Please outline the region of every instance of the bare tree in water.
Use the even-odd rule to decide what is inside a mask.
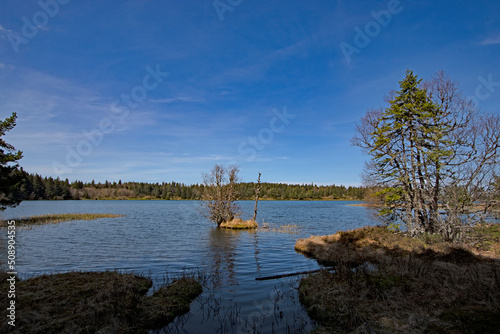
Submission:
[[[238,198],[238,194],[235,187],[238,180],[239,167],[237,165],[233,165],[226,167],[222,165],[215,165],[211,172],[203,175],[204,188],[203,201],[204,215],[219,226],[224,222],[227,222],[239,217],[241,214],[239,206],[235,202]]]

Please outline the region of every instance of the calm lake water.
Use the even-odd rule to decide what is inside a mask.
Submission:
[[[73,271],[92,271],[115,270],[149,275],[154,281],[156,287],[182,271],[203,273],[205,280],[204,293],[193,302],[190,312],[159,332],[166,333],[308,333],[315,325],[301,307],[296,290],[300,276],[256,282],[255,278],[320,268],[316,262],[294,251],[295,241],[299,238],[326,234],[376,223],[369,209],[350,205],[358,202],[308,201],[260,201],[257,221],[270,223],[271,229],[255,231],[235,231],[218,229],[201,214],[199,201],[29,201],[1,213],[4,219],[52,213],[108,213],[125,215],[121,218],[63,222],[19,230],[17,236],[17,271],[23,279],[43,274]],[[240,205],[244,213],[243,218],[248,220],[253,214],[254,201],[241,201]],[[298,225],[294,234],[272,230],[282,225]],[[5,245],[6,234],[0,230],[1,245]]]

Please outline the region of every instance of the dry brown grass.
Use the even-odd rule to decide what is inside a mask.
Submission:
[[[427,236],[420,239],[410,238],[401,233],[397,234],[382,227],[368,227],[327,236],[299,240],[296,245],[297,250],[315,258],[321,263],[335,266],[335,273],[325,271],[302,279],[299,290],[300,299],[310,315],[323,326],[318,333],[495,333],[500,330],[500,262],[494,250],[499,245],[496,233],[500,231],[497,225],[483,227],[475,232],[484,239],[479,243],[459,246],[443,242],[437,236]]]
[[[245,221],[241,219],[237,218],[227,222],[225,222],[221,223],[220,227],[222,228],[233,229],[256,229],[259,227],[258,226],[257,222],[253,220],[249,220]]]
[[[46,275],[23,281],[16,281],[16,324],[13,333],[147,333],[147,329],[158,328],[166,325],[177,316],[187,312],[191,301],[202,292],[202,286],[193,278],[181,278],[169,286],[161,288],[149,298],[144,296],[152,285],[151,279],[131,274],[122,274],[115,272],[72,272],[63,274]],[[6,333],[13,329],[6,321],[2,321],[0,332]],[[0,273],[1,282],[0,287],[2,291],[7,291],[5,273]],[[1,294],[0,305],[7,305],[6,294]],[[4,308],[2,319],[7,319]]]
[[[449,258],[450,262],[457,252],[463,251],[457,261],[462,261],[465,254],[496,258],[500,258],[500,225],[485,225],[474,229],[471,233],[471,243],[460,245],[442,241],[441,237],[437,235],[424,235],[418,238],[412,238],[401,232],[397,233],[380,226],[366,227],[348,231],[342,231],[332,235],[322,236],[314,236],[304,239],[300,239],[296,242],[295,250],[316,259],[321,263],[329,265],[340,263],[346,263],[354,265],[362,264],[368,261],[373,261],[382,257],[391,257],[411,253],[417,256],[437,258]]]
[[[52,214],[33,216],[29,217],[25,217],[14,219],[10,219],[15,221],[17,226],[40,225],[47,224],[51,224],[74,220],[92,220],[102,218],[112,218],[123,217],[123,215],[109,214],[80,213],[72,213],[68,214]],[[6,226],[6,221],[0,221],[0,227]]]

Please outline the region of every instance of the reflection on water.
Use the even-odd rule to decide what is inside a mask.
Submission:
[[[298,277],[294,277],[265,281],[255,281],[256,277],[268,276],[317,269],[317,263],[294,251],[295,239],[322,234],[330,234],[342,229],[350,229],[374,223],[366,208],[349,206],[350,202],[285,202],[271,201],[259,203],[259,216],[267,223],[275,225],[298,225],[300,234],[292,234],[269,231],[239,231],[219,229],[205,219],[199,212],[199,202],[193,201],[64,201],[44,202],[22,202],[18,208],[6,210],[3,214],[4,218],[10,218],[51,213],[113,213],[126,215],[120,218],[89,221],[73,221],[18,231],[17,270],[23,278],[44,274],[78,270],[83,271],[122,270],[151,275],[157,286],[163,282],[166,272],[200,271],[205,291],[192,304],[191,310],[158,333],[306,333],[315,326],[300,305],[297,293]],[[0,256],[5,257],[6,232],[0,229]],[[239,203],[244,212],[253,213],[253,201]]]
[[[260,258],[259,257],[260,252],[259,245],[259,238],[257,233],[254,233],[254,250],[255,248],[254,254],[256,266],[256,271],[257,277],[261,277],[261,267],[259,261]]]
[[[235,259],[236,245],[238,241],[239,231],[223,229],[214,227],[210,231],[210,256],[212,256],[212,261],[210,273],[218,277],[226,277],[230,286],[237,285],[235,270]]]

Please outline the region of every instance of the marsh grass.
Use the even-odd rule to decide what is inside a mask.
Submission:
[[[266,232],[284,233],[287,234],[300,234],[301,230],[300,226],[293,224],[289,224],[279,225],[267,223],[263,223],[261,227],[260,226],[259,231]]]
[[[112,218],[123,217],[123,215],[111,214],[80,213],[71,213],[69,214],[52,214],[42,215],[27,217],[23,217],[15,219],[10,219],[15,221],[17,226],[41,225],[48,224],[53,224],[67,221],[76,220],[92,220],[102,218]],[[6,226],[6,221],[0,221],[0,227]]]
[[[146,333],[150,329],[164,327],[177,316],[189,312],[190,302],[202,292],[202,286],[191,277],[182,277],[174,281],[168,286],[161,287],[151,296],[144,296],[152,285],[152,280],[147,277],[108,271],[109,272],[74,272],[51,275],[45,275],[30,279],[16,282],[16,326],[12,328],[4,320],[0,326],[0,332],[7,333],[13,329],[12,333]],[[0,273],[0,289],[7,291],[7,273]],[[7,305],[6,294],[1,294],[0,301],[2,305]],[[5,310],[3,318],[7,320]]]
[[[252,220],[248,220],[244,221],[244,220],[237,218],[230,221],[221,223],[219,226],[222,228],[231,229],[257,229],[258,225],[256,221]]]
[[[325,271],[302,278],[299,289],[300,299],[311,317],[319,322],[322,327],[316,333],[347,333],[498,333],[500,326],[500,264],[498,250],[499,225],[480,226],[474,230],[480,241],[465,245],[457,245],[444,242],[438,237],[429,235],[418,239],[408,237],[404,234],[392,232],[383,227],[369,227],[337,233],[333,235],[298,240],[296,250],[315,258],[321,263],[335,266],[335,273]]]

